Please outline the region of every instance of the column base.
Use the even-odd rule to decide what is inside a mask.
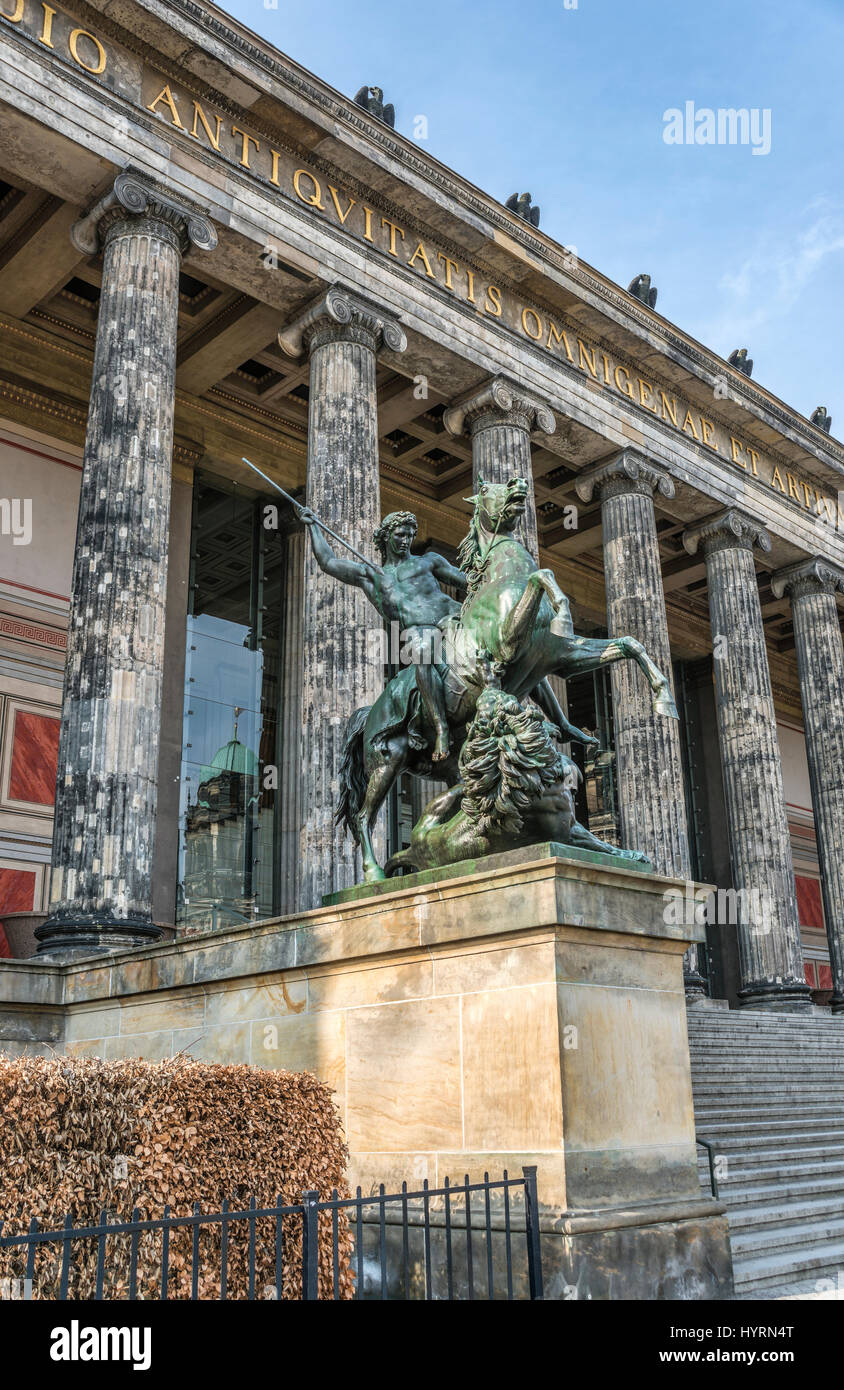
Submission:
[[[151,918],[138,915],[119,920],[108,914],[66,914],[59,912],[49,917],[34,933],[39,943],[37,955],[42,958],[46,956],[59,958],[65,961],[95,954],[114,953],[155,943],[165,936],[163,929],[152,922]]]
[[[758,1010],[801,1012],[814,1008],[809,985],[796,982],[785,984],[773,982],[750,984],[739,992],[739,1007]]]

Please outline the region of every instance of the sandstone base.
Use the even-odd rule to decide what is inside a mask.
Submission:
[[[350,1180],[366,1189],[457,1180],[537,1164],[547,1296],[561,1298],[723,1298],[731,1295],[731,1266],[724,1208],[701,1192],[697,1170],[682,969],[683,953],[694,930],[664,923],[664,892],[673,882],[596,856],[571,855],[557,845],[479,863],[422,884],[406,879],[305,914],[62,966],[34,961],[0,962],[0,1048],[40,1053],[46,1044],[73,1055],[164,1057],[187,1049],[196,1058],[313,1071],[335,1089],[351,1153]]]

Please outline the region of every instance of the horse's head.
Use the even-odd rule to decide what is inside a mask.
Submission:
[[[470,499],[474,504],[474,518],[483,530],[503,535],[512,533],[524,514],[529,485],[524,477],[514,477],[506,483],[492,483],[479,476],[477,493]]]

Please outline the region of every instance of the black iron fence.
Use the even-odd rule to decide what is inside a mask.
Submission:
[[[305,1192],[299,1203],[259,1207],[253,1198],[243,1209],[224,1202],[219,1212],[203,1212],[197,1202],[191,1215],[172,1215],[168,1207],[160,1218],[142,1219],[136,1208],[130,1221],[111,1220],[105,1211],[95,1225],[75,1225],[68,1215],[61,1230],[42,1230],[34,1216],[26,1233],[6,1236],[0,1223],[0,1297],[30,1299],[290,1299],[470,1299],[543,1299],[536,1167],[525,1167],[520,1177],[468,1181],[431,1188],[426,1180],[419,1190],[387,1194],[382,1184],[377,1194],[321,1198],[316,1191]]]

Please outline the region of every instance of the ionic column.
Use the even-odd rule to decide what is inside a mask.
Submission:
[[[50,916],[38,932],[42,951],[61,952],[120,949],[159,937],[151,913],[151,872],[155,830],[164,637],[179,272],[182,253],[189,244],[210,251],[217,243],[211,223],[169,199],[143,177],[128,170],[118,176],[110,193],[72,230],[77,249],[92,254],[102,247],[104,264],[76,540],[55,807]]]
[[[705,554],[713,645],[717,713],[734,886],[743,1004],[756,1008],[801,1008],[811,1003],[803,968],[792,860],[774,707],[753,553],[755,545],[767,553],[772,547],[767,533],[751,518],[731,508],[687,530],[682,539],[689,554],[701,548]]]
[[[538,561],[539,550],[530,438],[531,432],[538,430],[546,434],[554,433],[556,423],[553,411],[546,405],[500,377],[496,377],[474,392],[456,402],[444,413],[443,422],[450,435],[459,436],[468,430],[472,440],[473,486],[477,489],[479,477],[488,482],[505,483],[515,476],[528,479],[529,488],[522,528],[522,541]]]
[[[398,323],[373,304],[335,285],[297,321],[279,334],[280,345],[290,354],[310,353],[309,445],[306,501],[318,516],[364,554],[372,554],[372,535],[381,521],[376,390],[376,358],[380,346],[401,353],[407,340]],[[320,572],[309,547],[306,554],[303,630],[302,761],[304,822],[301,843],[300,905],[304,908],[321,905],[322,895],[352,885],[360,876],[359,856],[350,837],[335,826],[334,817],[339,795],[339,779],[348,721],[355,709],[373,703],[383,687],[383,671],[368,657],[366,633],[381,621],[363,592]]]
[[[625,450],[617,457],[583,472],[575,485],[580,500],[588,503],[596,491],[601,501],[604,572],[609,636],[633,635],[671,681],[671,656],[653,498],[655,490],[669,500],[676,491],[670,475],[633,450]],[[652,692],[641,672],[630,662],[620,662],[611,668],[622,840],[625,846],[645,851],[659,873],[688,880],[691,872],[679,722],[654,712]],[[698,970],[697,946],[691,946],[684,961],[686,990],[690,998],[704,994],[704,982]]]
[[[844,573],[816,558],[780,571],[773,576],[772,585],[775,596],[790,595],[815,825],[821,874],[821,884],[833,979],[832,1012],[844,1014],[844,658],[835,591],[844,590]]]

